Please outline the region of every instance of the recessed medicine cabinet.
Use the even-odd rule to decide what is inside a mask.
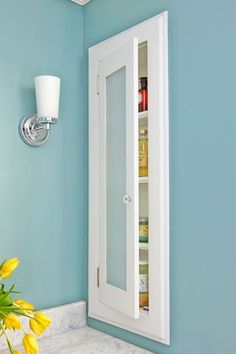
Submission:
[[[168,13],[164,12],[134,27],[90,48],[89,53],[89,316],[166,344],[170,342],[169,333],[169,183],[168,168],[169,164],[168,143]]]

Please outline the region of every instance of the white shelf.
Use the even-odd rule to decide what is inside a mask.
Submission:
[[[148,183],[148,177],[139,177],[139,183],[144,184],[144,183]]]
[[[142,250],[148,250],[149,246],[149,244],[144,242],[139,242],[139,249]]]
[[[143,119],[148,117],[148,111],[141,111],[143,112],[139,112],[138,115],[139,119]]]

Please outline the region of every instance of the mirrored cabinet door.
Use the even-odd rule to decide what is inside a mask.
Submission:
[[[99,157],[99,197],[100,201],[99,248],[99,299],[104,303],[133,318],[139,318],[138,293],[138,165],[138,125],[137,121],[138,111],[137,106],[138,100],[137,96],[138,82],[138,40],[133,38],[115,51],[100,60],[98,76],[99,84],[98,98],[99,122],[99,140],[100,144]]]

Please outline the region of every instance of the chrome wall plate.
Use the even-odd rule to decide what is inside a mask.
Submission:
[[[25,143],[29,145],[34,147],[38,147],[46,143],[49,137],[49,130],[44,128],[46,127],[44,126],[38,122],[36,115],[31,115],[33,116],[27,116],[22,119],[19,125],[19,132],[21,137]]]

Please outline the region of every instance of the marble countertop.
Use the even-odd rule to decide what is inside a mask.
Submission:
[[[88,327],[86,325],[85,327],[69,331],[61,334],[39,340],[39,353],[56,354],[100,354],[104,353],[111,354],[115,353],[120,354],[151,354],[151,352],[145,350],[135,346],[126,342]],[[9,350],[2,350],[0,354],[9,354]]]
[[[86,326],[86,302],[81,301],[44,310],[52,319],[52,324],[42,336],[39,342],[39,353],[56,354],[111,354],[115,353],[120,354],[152,354],[150,352],[118,339]],[[22,331],[18,331],[14,332],[9,329],[8,334],[15,348],[20,348],[22,341]],[[0,339],[0,354],[10,354],[4,338]],[[21,322],[28,332],[29,329],[28,324],[28,319],[21,317]]]

